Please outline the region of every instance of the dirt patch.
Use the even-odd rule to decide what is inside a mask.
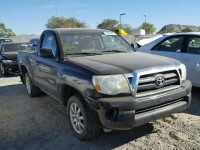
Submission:
[[[114,131],[107,133],[101,133],[99,137],[90,141],[84,142],[79,141],[72,133],[68,125],[68,121],[66,117],[66,109],[50,97],[46,95],[36,98],[32,98],[28,97],[25,87],[22,84],[19,77],[12,77],[4,78],[0,77],[0,149],[70,149],[125,149],[200,149],[200,101],[199,97],[200,97],[199,89],[195,88],[193,91],[193,100],[190,108],[187,112],[175,115],[175,117],[169,117],[165,119],[161,119],[147,124],[129,131]]]

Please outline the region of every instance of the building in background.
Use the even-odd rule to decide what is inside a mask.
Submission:
[[[10,37],[13,41],[14,42],[25,42],[30,43],[28,42],[32,39],[37,39],[41,37],[38,35],[19,35],[17,36]]]

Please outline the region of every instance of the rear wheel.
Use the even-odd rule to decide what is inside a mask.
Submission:
[[[7,75],[7,70],[6,72],[5,68],[1,62],[0,68],[1,72],[1,73],[3,76]]]
[[[71,128],[76,137],[77,137],[81,140],[88,140],[98,135],[100,130],[100,128],[96,123],[89,119],[87,110],[84,106],[81,101],[81,97],[77,95],[75,96],[73,96],[69,99],[67,107],[67,111],[70,125]]]
[[[34,97],[36,97],[40,95],[40,89],[33,84],[30,77],[28,73],[26,73],[25,76],[25,85],[27,90],[27,94],[28,92],[29,96]]]

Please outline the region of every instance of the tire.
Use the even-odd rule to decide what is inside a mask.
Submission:
[[[24,79],[27,92],[30,97],[36,97],[40,96],[40,89],[33,84],[30,77],[28,73],[27,74],[26,72],[25,77]]]
[[[78,95],[77,95],[70,97],[70,98],[68,102],[67,107],[68,121],[73,132],[75,136],[79,139],[83,141],[85,141],[95,137],[99,134],[100,130],[100,128],[96,123],[89,119],[87,110],[86,108],[81,101],[83,99]]]
[[[5,68],[1,62],[0,67],[0,68],[2,76],[4,76],[8,74],[6,70],[5,69]]]

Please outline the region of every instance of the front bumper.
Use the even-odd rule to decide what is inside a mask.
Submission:
[[[125,130],[130,129],[157,119],[165,117],[171,115],[171,114],[180,112],[188,108],[190,104],[191,100],[191,88],[192,86],[190,81],[187,80],[183,82],[181,87],[173,90],[145,97],[135,98],[131,96],[123,97],[102,98],[96,99],[87,97],[87,100],[92,110],[99,115],[92,115],[92,119],[100,123],[100,125],[106,128],[118,130]]]

